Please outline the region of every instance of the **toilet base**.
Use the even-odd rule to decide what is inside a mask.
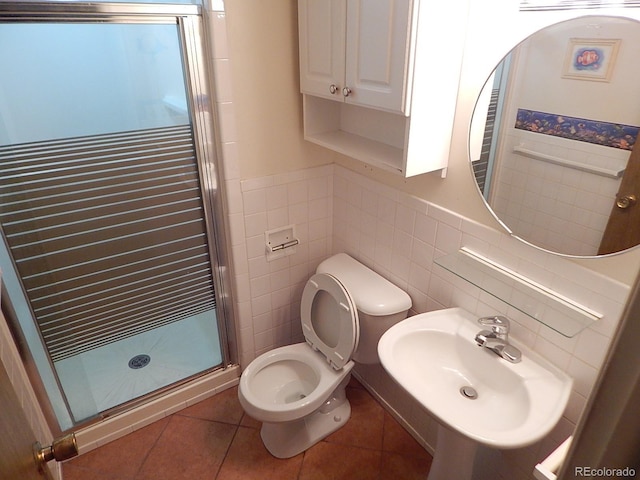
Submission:
[[[343,426],[350,417],[351,410],[350,403],[346,401],[332,412],[324,413],[318,411],[297,421],[282,423],[263,423],[261,430],[261,437],[266,448],[276,458],[289,458],[303,452]]]
[[[346,397],[345,387],[350,378],[348,374],[324,405],[311,414],[298,420],[290,422],[273,423],[263,422],[261,430],[261,438],[266,448],[275,458],[289,458],[303,452],[343,426],[350,419],[351,407]]]

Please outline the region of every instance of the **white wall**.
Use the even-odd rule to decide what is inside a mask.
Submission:
[[[239,141],[237,147],[242,159],[238,166],[241,178],[246,179],[282,173],[294,169],[321,165],[332,162],[326,150],[304,141],[302,135],[302,106],[300,98],[297,33],[297,0],[263,0],[255,2],[227,0],[225,4],[229,42],[228,48],[233,60],[230,65],[234,92],[234,107]]]
[[[631,282],[639,268],[637,252],[606,259],[575,261],[542,252],[521,243],[501,231],[478,197],[468,163],[467,143],[469,118],[485,78],[514,42],[500,51],[504,39],[523,37],[527,32],[513,23],[500,30],[501,43],[485,37],[495,17],[480,25],[487,2],[475,6],[478,23],[469,31],[470,61],[465,64],[448,176],[445,180],[431,175],[405,180],[365,166],[358,162],[303,144],[299,114],[292,120],[291,111],[300,112],[302,98],[292,87],[274,94],[272,82],[289,87],[296,86],[296,70],[272,68],[260,55],[281,50],[296,55],[295,20],[296,2],[261,2],[248,7],[235,0],[226,0],[227,18],[222,12],[212,17],[218,108],[221,124],[228,222],[231,241],[240,363],[245,366],[262,351],[300,340],[298,301],[306,278],[325,254],[345,250],[410,292],[416,313],[457,304],[477,313],[507,313],[516,323],[513,335],[574,377],[575,385],[565,416],[551,435],[534,446],[504,453],[497,472],[506,479],[529,478],[534,465],[573,430],[607,351]],[[602,322],[569,340],[439,269],[433,262],[434,255],[454,250],[466,244],[606,314]],[[430,416],[399,390],[380,367],[358,368],[359,375],[426,445],[435,445],[435,425]],[[281,261],[266,262],[262,254],[261,232],[269,226],[298,221],[307,236],[295,254]],[[513,10],[513,2],[495,0],[495,7]],[[481,58],[485,39],[495,49]],[[264,84],[260,81],[266,74],[270,81]]]
[[[637,59],[640,54],[640,23],[636,20],[609,17],[605,20],[598,15],[598,10],[590,12],[589,16],[571,20],[568,24],[563,22],[551,29],[546,29],[523,42],[525,52],[517,58],[515,68],[517,84],[512,94],[518,103],[510,108],[522,108],[606,122],[634,125],[640,124],[640,111],[631,99],[637,95]],[[571,38],[588,39],[616,39],[621,40],[610,81],[606,82],[571,79],[562,77],[567,49]]]

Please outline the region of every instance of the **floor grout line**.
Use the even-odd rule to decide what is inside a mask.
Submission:
[[[155,446],[157,446],[159,441],[167,429],[171,420],[170,417],[164,426],[155,439],[152,446],[147,450],[145,455],[133,477],[134,480],[138,477]],[[172,415],[168,416],[171,417]],[[166,418],[168,417],[163,417]]]
[[[214,479],[217,479],[220,474],[229,454],[229,452],[238,434],[238,432],[241,426],[242,417],[241,417],[238,424],[235,426],[235,430],[233,435],[226,449],[225,454],[215,474]]]

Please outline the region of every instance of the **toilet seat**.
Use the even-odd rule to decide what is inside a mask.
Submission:
[[[359,335],[359,327],[357,310],[351,297],[346,289],[337,278],[327,273],[320,273],[312,276],[305,286],[302,297],[301,308],[301,321],[304,335],[307,342],[314,350],[320,351],[335,370],[340,370],[350,359],[358,343]]]

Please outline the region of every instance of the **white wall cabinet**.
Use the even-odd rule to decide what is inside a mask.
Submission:
[[[305,34],[300,36],[300,49],[306,53],[301,56],[301,92],[343,102],[373,107],[398,113],[408,114],[407,89],[408,84],[406,66],[411,66],[409,59],[409,35],[411,31],[411,0],[359,0],[347,2],[343,0],[305,0],[300,3],[300,18],[304,20]]]
[[[305,139],[378,167],[398,173],[407,177],[437,170],[446,170],[458,88],[466,21],[467,0],[449,0],[435,3],[417,0],[299,0],[300,70],[301,91],[304,97],[304,129]]]

